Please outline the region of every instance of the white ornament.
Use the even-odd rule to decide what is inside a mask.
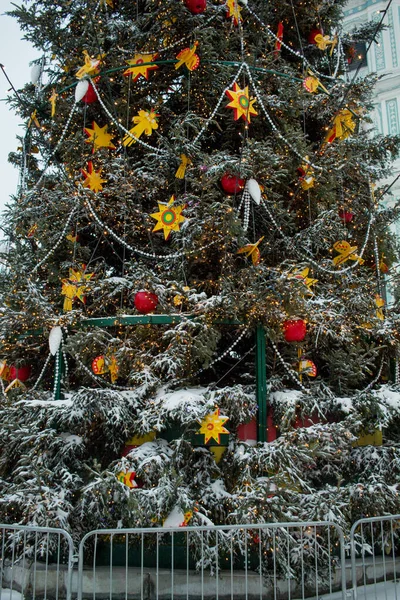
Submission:
[[[260,205],[261,199],[261,190],[259,185],[255,179],[249,179],[246,184],[247,191],[248,191],[251,197],[257,205]]]
[[[60,347],[62,340],[62,330],[60,326],[56,326],[51,329],[49,336],[49,346],[50,352],[53,356],[56,355]]]
[[[75,90],[75,100],[76,102],[80,101],[84,97],[87,92],[89,88],[89,81],[86,79],[81,79],[77,84]]]
[[[32,84],[36,85],[40,78],[42,71],[42,66],[39,64],[35,64],[31,69],[31,74],[30,72],[31,80]]]

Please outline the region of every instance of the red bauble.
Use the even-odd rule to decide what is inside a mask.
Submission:
[[[158,302],[158,298],[156,294],[150,292],[144,291],[140,291],[135,294],[134,300],[134,304],[137,310],[142,314],[147,314],[155,310],[157,306]]]
[[[92,85],[89,82],[89,86],[87,91],[85,95],[83,96],[82,101],[87,104],[95,103],[98,99],[95,91]]]
[[[315,37],[320,34],[323,35],[323,32],[319,29],[315,28],[311,30],[308,37],[308,42],[311,44],[315,44]]]
[[[354,216],[355,215],[351,212],[344,209],[340,209],[338,213],[340,218],[346,223],[350,223],[352,220]]]
[[[204,12],[206,8],[206,0],[185,0],[184,2],[186,7],[187,7],[192,14],[200,14]]]
[[[225,174],[221,179],[221,185],[225,193],[230,194],[234,194],[238,192],[243,189],[245,184],[245,180],[231,175]]]
[[[303,341],[306,335],[306,322],[301,319],[293,319],[291,320],[287,320],[283,322],[284,336],[286,341],[291,342],[299,342]]]
[[[11,381],[15,381],[13,380],[17,379],[22,382],[25,382],[29,377],[31,373],[31,367],[30,365],[26,365],[18,368],[14,365],[13,364],[10,368],[10,372],[9,379]]]

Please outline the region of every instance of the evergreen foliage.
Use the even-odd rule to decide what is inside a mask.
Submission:
[[[398,253],[389,226],[399,217],[397,208],[385,209],[379,180],[390,172],[390,160],[397,156],[400,138],[374,135],[370,113],[376,74],[350,79],[347,56],[353,44],[376,38],[377,26],[370,23],[349,33],[342,32],[343,1],[287,2],[252,0],[234,5],[242,10],[238,25],[226,16],[226,5],[209,0],[204,14],[192,14],[181,0],[26,0],[12,11],[28,40],[44,53],[39,83],[27,85],[9,100],[28,124],[34,110],[40,127],[31,122],[10,159],[21,169],[21,185],[4,218],[11,242],[1,280],[2,307],[0,321],[3,360],[9,365],[31,365],[32,371],[25,388],[14,388],[0,397],[0,522],[64,527],[78,540],[89,529],[161,525],[175,507],[192,514],[189,525],[332,519],[347,530],[359,517],[398,512],[400,393],[386,382],[397,361],[399,315],[396,303],[380,317],[375,295],[386,295],[380,260],[391,266]],[[268,404],[279,437],[253,446],[238,439],[238,426],[258,417],[254,371],[254,328],[262,323],[267,339]],[[134,295],[142,289],[158,294],[158,313],[188,315],[174,324],[121,325],[120,316],[135,314]],[[229,446],[218,463],[208,444],[198,443],[199,422],[217,409],[228,418]],[[99,72],[90,77],[102,101],[74,103],[77,70],[84,64],[84,50],[91,57],[102,56]],[[60,324],[64,333],[63,351],[69,369],[62,374],[62,399],[54,399],[53,358],[46,364],[49,331]],[[166,204],[173,195],[186,220],[165,241],[163,233],[152,233],[159,202]],[[262,185],[262,204],[249,200],[249,228],[245,228],[243,189],[226,195],[220,180],[226,174]],[[242,90],[247,85],[258,115],[235,121],[225,93],[236,81]],[[94,275],[83,283],[86,302],[72,298],[72,310],[63,310],[62,284],[72,269]],[[121,143],[140,110],[157,112],[158,128],[129,146]],[[122,73],[136,53],[158,53],[156,69],[136,81]],[[307,338],[299,344],[284,341],[282,322],[294,317],[307,320]],[[116,149],[92,147],[85,131],[95,123],[107,126]],[[112,384],[109,373],[93,375],[90,363],[99,355],[114,356],[119,366],[118,380]],[[347,107],[355,128],[328,144],[326,137],[338,114]],[[334,267],[334,243],[346,240],[366,262],[349,261]],[[198,40],[198,69],[175,68],[177,54]],[[105,181],[97,193],[82,186],[90,161]],[[261,262],[256,265],[237,250],[260,239]],[[313,28],[337,42],[323,51],[308,40]],[[316,363],[317,378],[298,375],[299,355]],[[357,445],[360,437],[384,429],[382,446]],[[310,70],[328,91],[308,92],[302,85]],[[155,433],[155,438],[121,455],[129,438]],[[86,326],[86,318],[115,317],[114,327]],[[131,489],[119,480],[120,472],[134,472],[141,487]],[[175,177],[183,153],[191,160],[183,180]],[[316,281],[309,289],[298,275],[306,268]],[[282,48],[275,46],[279,22],[284,28]],[[305,190],[303,177],[313,174],[315,185]],[[49,99],[54,90],[57,94],[54,117]],[[346,223],[342,210],[354,215]]]

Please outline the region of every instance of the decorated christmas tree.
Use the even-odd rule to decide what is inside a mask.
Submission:
[[[400,464],[399,426],[398,317],[396,303],[388,308],[386,294],[397,253],[389,227],[398,214],[383,207],[389,191],[379,185],[399,147],[399,137],[375,136],[370,115],[374,75],[363,77],[351,65],[355,43],[372,44],[380,26],[374,23],[344,34],[341,20],[344,1],[292,2],[184,0],[25,0],[13,11],[26,37],[44,54],[32,67],[32,81],[9,98],[27,126],[11,159],[21,170],[20,186],[4,218],[10,241],[1,277],[0,522],[61,526],[77,537],[94,528],[273,522],[330,519],[347,529],[360,516],[400,512],[398,492]]]

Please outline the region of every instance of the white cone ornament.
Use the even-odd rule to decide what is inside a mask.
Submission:
[[[62,340],[62,330],[60,326],[56,326],[51,329],[49,336],[49,344],[50,352],[54,357],[58,351],[60,347]]]
[[[75,101],[78,102],[83,99],[89,88],[89,81],[86,79],[81,79],[77,84],[75,90]]]
[[[249,179],[246,184],[246,186],[247,190],[254,202],[258,205],[260,205],[261,199],[261,190],[259,185],[255,179]]]
[[[32,84],[36,85],[38,82],[40,78],[42,70],[42,66],[39,64],[35,64],[31,69],[30,75]]]

